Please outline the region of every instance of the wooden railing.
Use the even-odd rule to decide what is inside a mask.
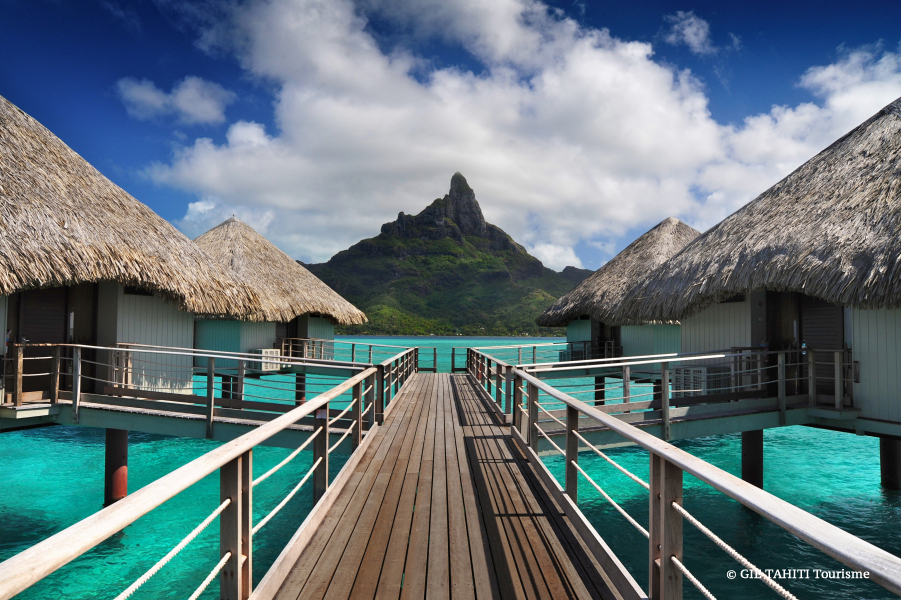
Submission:
[[[601,410],[560,391],[525,370],[513,369],[514,395],[526,402],[515,401],[516,416],[511,433],[546,482],[560,499],[572,522],[590,527],[576,505],[580,476],[603,493],[602,487],[578,465],[579,452],[586,450],[600,455],[649,491],[649,528],[645,530],[608,496],[604,495],[649,541],[649,566],[648,596],[653,599],[681,599],[684,578],[696,585],[703,585],[690,573],[691,557],[683,546],[683,519],[696,527],[764,583],[784,597],[794,597],[778,584],[727,545],[682,506],[682,473],[688,473],[761,515],[790,533],[855,571],[868,574],[868,578],[895,594],[901,594],[901,559],[862,540],[664,441],[614,417]],[[650,452],[650,481],[645,482],[619,465],[591,444],[580,433],[580,418],[587,419],[616,433]],[[593,529],[583,534],[595,542],[604,563],[619,575],[618,589],[630,591],[625,597],[643,597],[644,591],[634,588],[634,583]],[[546,438],[566,461],[564,486],[558,484],[535,452],[540,437]],[[565,443],[555,444],[541,427],[539,413],[550,413],[540,401],[542,396],[547,399],[544,404],[561,404],[566,408],[563,419],[552,418],[564,427]]]
[[[393,400],[416,369],[414,349],[406,349],[375,366],[363,369],[327,391],[297,406],[272,404],[263,409],[284,411],[282,415],[200,457],[100,511],[0,564],[0,600],[10,598],[41,580],[218,469],[220,473],[220,505],[202,524],[119,597],[126,597],[141,585],[216,518],[220,521],[220,558],[210,575],[198,589],[198,593],[218,575],[222,598],[249,599],[253,589],[251,578],[253,536],[311,479],[313,499],[320,501],[312,511],[320,510],[323,496],[330,493],[329,456],[348,436],[354,452],[337,480],[347,477],[346,468],[359,458],[359,448],[366,443],[391,408]],[[208,357],[206,407],[208,427],[212,427],[213,417],[222,400],[214,397],[215,360],[223,355],[206,355],[190,349],[174,350],[66,345],[71,355],[71,403],[76,423],[81,401],[84,375],[82,352],[86,349],[109,353],[110,363],[94,363],[109,369],[108,379],[96,378],[109,393],[150,398],[152,390],[144,390],[130,377],[140,356],[186,358],[189,368],[198,356]],[[312,446],[313,466],[288,495],[264,518],[253,525],[252,487],[266,480],[308,446]],[[304,442],[277,466],[255,479],[252,464],[252,449],[308,417],[312,417],[312,431]],[[190,394],[158,393],[168,400],[194,401]],[[342,409],[329,409],[329,404],[350,392],[350,399]],[[329,439],[330,432],[339,421],[347,424],[336,431],[341,437],[332,444]],[[273,577],[263,579],[268,598],[277,586]],[[62,401],[57,385],[55,401]],[[245,391],[236,393],[240,399],[248,395]],[[67,371],[58,368],[56,376]],[[238,365],[251,360],[241,358]],[[91,395],[93,403],[99,395]]]
[[[407,350],[412,347],[394,345],[374,344],[366,342],[304,338],[278,338],[276,345],[284,356],[344,361],[352,363],[377,364],[401,351]],[[417,359],[418,371],[437,372],[437,347],[418,347]]]

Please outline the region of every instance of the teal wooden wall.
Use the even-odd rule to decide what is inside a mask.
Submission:
[[[621,326],[621,340],[624,356],[644,356],[649,355],[680,352],[681,344],[681,329],[679,325],[639,325],[635,326]]]
[[[591,341],[591,319],[578,320],[570,321],[567,325],[567,342],[574,342]]]

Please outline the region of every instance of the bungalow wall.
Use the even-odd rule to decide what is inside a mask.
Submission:
[[[897,423],[901,422],[901,309],[882,309],[866,310],[850,309],[852,324],[850,328],[852,343],[853,360],[859,362],[859,383],[854,383],[854,406],[861,409],[861,417],[884,420]]]
[[[592,341],[592,331],[591,320],[588,318],[584,318],[571,321],[567,324],[567,342],[579,342]]]
[[[253,322],[230,320],[197,320],[195,324],[195,347],[198,349],[225,352],[233,352],[248,353],[256,349],[266,349],[273,348],[276,343],[276,322]],[[237,369],[237,360],[221,359],[216,361],[216,369]],[[207,359],[199,356],[194,364],[199,367],[206,367]]]
[[[751,329],[752,321],[750,300],[744,299],[740,301],[732,301],[715,304],[690,317],[681,320],[681,340],[680,345],[682,353],[696,353],[727,349],[733,347],[752,347],[752,334]]]
[[[172,304],[153,294],[129,288],[114,282],[101,282],[98,287],[97,310],[98,314],[97,333],[98,346],[114,346],[119,343],[126,343],[183,348],[194,348],[194,315],[180,310]],[[171,392],[193,393],[191,356],[134,353],[132,382],[142,388]],[[102,365],[108,365],[110,360],[109,352],[98,352],[98,362]],[[109,368],[101,366],[98,373],[101,379],[109,379]]]
[[[679,325],[638,325],[636,326],[622,326],[620,335],[623,352],[623,356],[644,356],[648,355],[680,352],[681,344],[681,329]]]

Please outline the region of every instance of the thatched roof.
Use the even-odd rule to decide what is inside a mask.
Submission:
[[[340,325],[361,324],[367,322],[366,316],[359,310],[252,228],[234,216],[199,237],[194,241],[221,265],[228,268],[241,281],[252,289],[260,299],[261,309],[249,316],[250,320],[284,322],[306,313],[320,315]]]
[[[901,307],[901,105],[899,98],[693,242],[629,292],[621,308],[621,317],[637,319],[675,319],[690,316],[703,308],[735,294],[759,290],[800,292],[833,303],[861,308]]]
[[[0,296],[28,289],[72,285],[83,282],[114,281],[155,291],[184,310],[204,314],[240,315],[254,308],[254,296],[247,289],[235,285],[231,277],[214,263],[192,242],[149,208],[111,182],[37,121],[0,96]]]
[[[610,261],[591,275],[573,290],[559,299],[536,320],[540,326],[563,326],[582,315],[590,315],[597,320],[610,325],[621,325],[643,321],[617,318],[616,312],[623,297],[636,280],[649,273],[680,250],[699,235],[698,231],[677,219],[669,217],[637,239]]]

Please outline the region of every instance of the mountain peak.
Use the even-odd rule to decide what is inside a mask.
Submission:
[[[464,176],[459,172],[455,172],[451,179],[450,192],[452,194],[456,192],[472,192],[472,190],[468,184]]]

